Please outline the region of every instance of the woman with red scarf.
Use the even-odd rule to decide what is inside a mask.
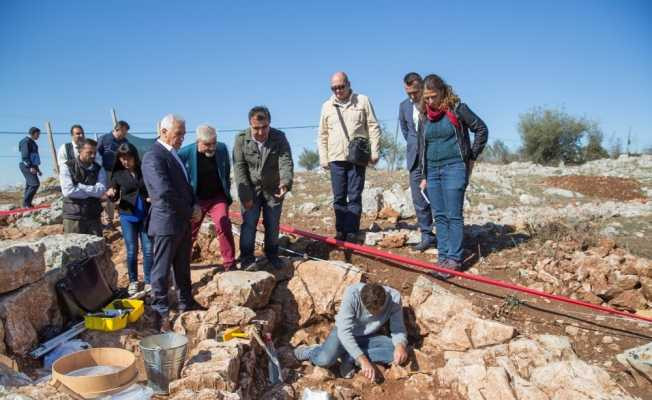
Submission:
[[[488,130],[484,122],[465,105],[440,76],[432,74],[425,77],[422,99],[422,112],[418,126],[420,162],[423,179],[420,186],[427,194],[435,220],[439,265],[450,269],[461,270],[463,258],[463,213],[464,195],[474,163],[487,142]],[[468,131],[474,132],[474,140],[471,145]],[[450,274],[438,274],[442,278],[448,278]]]

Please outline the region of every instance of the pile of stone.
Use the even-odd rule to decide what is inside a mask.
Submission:
[[[63,198],[58,194],[49,208],[46,208],[20,215],[14,217],[15,219],[14,225],[19,228],[24,229],[35,229],[43,226],[61,224],[63,223]]]
[[[87,235],[69,234],[49,236],[36,241],[6,241],[0,244],[0,352],[18,355],[26,355],[38,342],[39,335],[45,328],[56,330],[62,328],[63,318],[55,289],[56,282],[65,276],[67,264],[93,257],[108,283],[116,288],[117,275],[103,238]]]
[[[351,380],[337,379],[333,371],[299,363],[292,355],[292,347],[284,345],[279,350],[284,376],[291,378],[287,383],[270,386],[267,382],[267,358],[259,345],[251,339],[236,339],[224,342],[218,340],[220,332],[230,327],[239,326],[246,330],[259,326],[263,332],[275,332],[275,338],[288,341],[293,346],[323,341],[328,333],[346,287],[364,279],[363,272],[348,263],[288,259],[285,267],[272,273],[239,271],[217,274],[197,292],[196,299],[209,310],[184,312],[175,319],[174,330],[191,338],[189,353],[178,380],[171,383],[169,399],[176,400],[219,399],[235,400],[254,399],[298,399],[306,388],[327,390],[335,399],[378,398],[387,397],[386,385],[372,385],[359,373]],[[453,294],[423,276],[415,281],[411,295],[404,299],[404,309],[412,343],[419,344],[412,352],[409,365],[380,369],[385,379],[401,385],[402,398],[514,399],[632,399],[603,369],[579,360],[566,337],[547,335],[520,336],[514,327],[480,317],[469,300]],[[140,357],[137,343],[149,330],[130,328],[114,333],[86,332],[81,338],[95,346],[110,346],[126,348]],[[17,389],[13,394],[23,394],[38,398],[64,398],[49,388],[30,384]]]
[[[524,253],[528,259],[520,263],[498,264],[497,268],[517,269],[521,282],[531,288],[575,298],[595,304],[605,305],[632,312],[652,308],[652,260],[635,256],[620,248],[612,240],[604,239],[599,245],[586,250],[572,249],[569,244],[548,242],[541,247],[549,250],[547,255],[532,251]]]
[[[394,210],[397,214],[399,218],[408,218],[416,216],[412,200],[410,188],[403,189],[401,185],[396,183],[388,191],[378,187],[364,188],[362,195],[362,210],[364,214],[376,215],[384,209],[388,208]]]

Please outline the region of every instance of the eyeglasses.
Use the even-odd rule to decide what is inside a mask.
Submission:
[[[331,90],[334,92],[338,91],[339,90],[343,90],[347,88],[347,85],[338,85],[336,86],[331,86]]]

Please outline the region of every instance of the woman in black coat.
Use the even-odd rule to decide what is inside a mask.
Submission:
[[[149,197],[144,183],[137,149],[131,143],[123,143],[118,147],[112,172],[110,188],[107,194],[114,201],[120,201],[118,205],[122,232],[127,252],[127,263],[130,283],[128,289],[130,295],[136,294],[140,290],[137,271],[139,239],[143,250],[143,262],[145,290],[150,290],[150,273],[153,261],[152,245],[144,226],[145,217],[149,206]]]

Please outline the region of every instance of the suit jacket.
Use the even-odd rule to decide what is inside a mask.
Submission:
[[[226,196],[229,206],[232,202],[232,198],[230,192],[231,185],[230,170],[230,161],[227,146],[223,143],[217,142],[216,152],[214,157],[217,165],[218,174],[222,189]],[[179,156],[184,163],[189,174],[190,175],[191,183],[195,195],[197,195],[198,181],[197,144],[193,143],[182,148],[178,153]]]
[[[252,138],[250,128],[236,135],[233,153],[234,175],[236,181],[240,202],[244,203],[262,194],[269,206],[279,205],[282,200],[274,196],[278,191],[279,185],[285,185],[289,192],[292,188],[293,178],[293,161],[290,146],[283,132],[275,129],[271,128],[266,142],[260,152],[256,143]]]
[[[409,98],[400,103],[399,112],[399,121],[401,130],[406,142],[406,167],[408,171],[418,168],[419,148],[419,143],[417,130],[413,118],[413,103]]]
[[[151,202],[146,221],[148,235],[153,236],[173,235],[181,231],[185,226],[190,224],[195,198],[193,191],[181,166],[169,150],[157,141],[143,157],[142,170],[145,183]]]

